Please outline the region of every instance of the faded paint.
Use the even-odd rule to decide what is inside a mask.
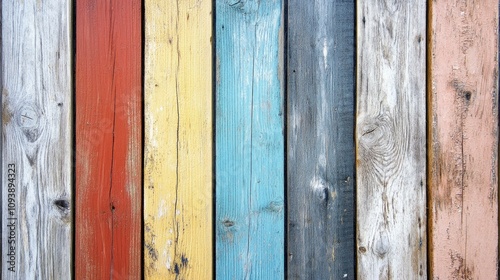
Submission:
[[[428,91],[430,125],[429,126],[429,204],[430,245],[429,254],[432,279],[497,279],[498,251],[498,215],[497,180],[498,114],[497,109],[498,57],[498,1],[489,0],[481,1],[458,0],[456,1],[432,1],[430,12],[430,28],[429,79],[430,83]]]
[[[283,39],[283,0],[263,1],[238,1],[216,0],[216,59],[217,63],[216,108],[216,209],[216,279],[257,279],[284,278],[284,173],[283,100],[284,96],[282,65],[280,59],[283,52],[279,38]]]
[[[120,1],[114,0],[99,1],[83,0],[77,2],[76,41],[77,45],[76,60],[76,184],[75,273],[76,279],[135,279],[141,277],[141,205],[142,189],[141,178],[142,174],[141,107],[141,4],[139,0]]]
[[[145,156],[146,154],[144,184],[155,188],[145,189],[144,202],[144,221],[150,225],[150,230],[145,233],[145,243],[162,253],[156,257],[144,254],[145,272],[144,279],[204,279],[212,277],[212,94],[212,46],[211,42],[212,10],[212,2],[207,0],[185,1],[167,1],[145,0],[145,67],[144,71],[145,105]]]
[[[287,110],[287,223],[287,279],[341,279],[346,275],[353,277],[355,273],[355,224],[354,181],[345,179],[354,177],[355,152],[353,139],[354,135],[355,59],[355,0],[343,1],[319,0],[308,1],[291,0],[286,2],[287,12]]]

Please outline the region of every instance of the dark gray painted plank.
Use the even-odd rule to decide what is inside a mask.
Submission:
[[[342,1],[320,0],[312,1],[290,0],[288,8],[288,65],[287,69],[288,99],[288,164],[287,168],[288,190],[288,279],[355,279],[355,230],[354,185],[355,159],[354,136],[354,98],[355,10],[354,1]]]

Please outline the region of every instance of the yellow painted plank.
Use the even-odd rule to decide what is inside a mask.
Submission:
[[[212,95],[212,49],[211,44],[212,22],[212,2],[208,0],[170,1],[145,0],[145,168],[144,172],[145,272],[145,279],[210,279],[212,275]]]

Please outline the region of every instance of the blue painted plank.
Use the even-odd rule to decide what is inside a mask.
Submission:
[[[278,0],[250,1],[226,0],[216,0],[216,186],[216,279],[284,279],[284,163],[283,102],[282,43],[282,1]]]

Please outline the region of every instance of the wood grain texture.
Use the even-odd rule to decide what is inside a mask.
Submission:
[[[426,1],[413,0],[407,1],[361,0],[357,5],[357,102],[356,139],[357,155],[356,159],[357,173],[357,221],[358,279],[426,279],[426,157],[425,94],[426,86]]]
[[[172,1],[162,1],[146,0],[145,6],[145,181],[144,219],[145,223],[145,279],[211,279],[213,274],[212,193],[212,64],[212,2],[208,0]]]
[[[72,265],[72,187],[71,183],[72,159],[72,139],[71,110],[72,106],[71,55],[71,1],[60,0],[46,1],[24,0],[26,1],[2,1],[2,22],[1,26],[2,40],[1,54],[2,110],[2,252],[1,279],[64,279],[71,275]],[[15,259],[10,258],[13,253]]]
[[[430,197],[429,206],[431,211],[429,223],[431,232],[430,253],[431,279],[497,279],[498,251],[498,99],[497,93],[498,83],[498,1],[480,1],[458,0],[456,1],[431,1],[430,26],[429,120],[429,167]]]
[[[290,0],[288,6],[288,67],[287,71],[288,79],[288,160],[287,164],[288,190],[288,279],[355,279],[356,254],[355,249],[355,179],[354,116],[355,78],[354,62],[355,48],[355,10],[354,1],[334,1],[320,0],[314,1]]]
[[[282,58],[283,27],[282,4],[281,0],[245,1],[216,0],[216,7],[216,196],[216,279],[284,279],[284,142]]]
[[[141,0],[78,0],[76,8],[76,182],[75,261],[76,279],[141,279],[141,216],[142,188],[141,179],[142,169],[141,116]]]

